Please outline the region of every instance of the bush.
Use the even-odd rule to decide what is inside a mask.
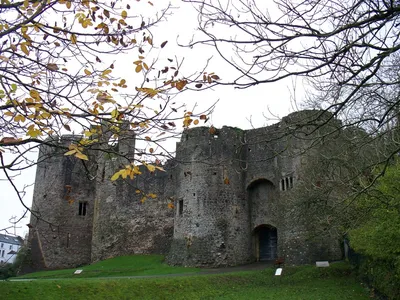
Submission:
[[[359,265],[357,266],[358,272],[362,280],[369,284],[369,286],[375,290],[380,294],[384,295],[389,299],[400,299],[400,268],[399,259],[392,260],[374,259],[369,257],[365,257],[365,258],[361,260]]]
[[[0,266],[0,280],[4,280],[10,277],[12,277],[16,276],[16,268],[14,264],[5,264]]]

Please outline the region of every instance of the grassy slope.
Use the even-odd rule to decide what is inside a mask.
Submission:
[[[36,272],[17,277],[20,278],[88,278],[97,277],[120,276],[129,276],[152,275],[186,273],[199,272],[199,268],[190,268],[169,266],[163,263],[163,255],[135,255],[133,256],[122,256],[106,260],[86,266],[72,269]],[[73,274],[76,269],[83,269],[82,273],[78,275]]]
[[[3,299],[175,299],[278,299],[282,300],[289,299],[321,299],[325,300],[334,299],[369,299],[367,292],[354,278],[351,274],[350,267],[344,264],[333,264],[330,268],[318,269],[312,266],[284,268],[283,277],[275,277],[273,268],[262,271],[243,272],[232,274],[161,278],[137,279],[85,279],[43,280],[28,282],[0,282],[0,289]]]

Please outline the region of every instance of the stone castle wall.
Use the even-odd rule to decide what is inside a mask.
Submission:
[[[166,172],[149,173],[143,167],[143,173],[134,180],[118,180],[112,183],[109,179],[118,168],[133,157],[135,144],[133,133],[129,133],[119,141],[114,153],[123,153],[124,158],[97,150],[92,153],[95,162],[91,167],[95,178],[88,178],[80,160],[62,155],[54,155],[38,164],[33,207],[49,218],[52,224],[58,224],[56,237],[52,237],[54,227],[32,218],[31,240],[41,254],[47,268],[53,268],[77,265],[120,255],[139,253],[158,253],[167,254],[167,262],[171,264],[193,266],[224,266],[237,265],[267,258],[285,257],[288,263],[307,263],[320,259],[341,259],[341,252],[335,236],[313,236],[307,226],[307,222],[297,210],[295,198],[297,188],[302,180],[304,163],[319,147],[313,145],[314,137],[320,134],[317,125],[327,121],[326,115],[315,117],[321,113],[311,111],[292,114],[272,126],[246,131],[230,127],[212,130],[206,127],[198,127],[185,130],[177,146],[175,159],[165,165]],[[65,185],[71,186],[75,202],[71,204],[66,201]],[[79,216],[78,204],[83,201],[87,202],[87,216]],[[158,197],[141,203],[142,193],[155,193]],[[167,202],[174,200],[175,210],[167,209]],[[42,146],[41,153],[54,151]],[[308,117],[310,122],[303,126]],[[304,150],[312,145],[310,151]],[[65,243],[68,236],[68,248]]]

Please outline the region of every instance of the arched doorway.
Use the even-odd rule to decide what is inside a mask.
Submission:
[[[264,224],[257,227],[254,229],[256,257],[257,261],[266,261],[275,260],[277,257],[277,242],[278,238],[277,233],[277,228],[273,226]]]

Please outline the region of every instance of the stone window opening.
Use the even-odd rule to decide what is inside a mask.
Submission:
[[[67,239],[66,248],[69,248],[70,240],[70,236],[71,236],[69,232],[67,235]]]
[[[78,215],[85,216],[86,216],[87,212],[87,208],[88,204],[87,202],[79,202],[79,208]]]
[[[281,191],[285,191],[293,188],[294,184],[293,177],[291,176],[287,176],[289,177],[282,178],[280,181],[280,189]]]
[[[178,213],[180,217],[183,213],[183,199],[181,199],[180,201],[179,199],[178,206]]]

